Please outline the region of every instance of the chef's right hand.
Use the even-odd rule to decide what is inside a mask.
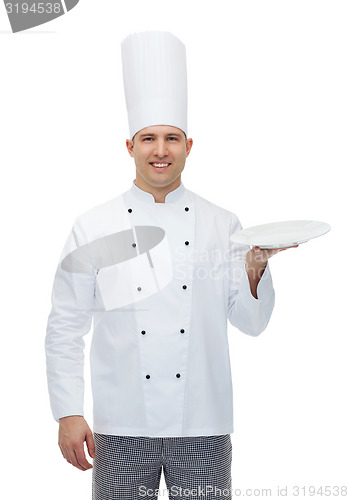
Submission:
[[[83,471],[87,470],[93,467],[86,459],[84,448],[84,442],[86,441],[88,452],[91,458],[95,458],[95,446],[92,432],[85,419],[81,416],[73,415],[75,416],[69,416],[59,419],[59,439],[58,443],[64,458],[75,467]]]

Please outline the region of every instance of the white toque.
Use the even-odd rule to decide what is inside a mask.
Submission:
[[[186,52],[185,45],[175,36],[169,32],[157,31],[146,31],[132,34],[125,38],[121,44],[124,86],[129,125],[130,136],[131,140],[136,133],[146,127],[157,125],[170,125],[183,130],[187,136],[187,81]]]

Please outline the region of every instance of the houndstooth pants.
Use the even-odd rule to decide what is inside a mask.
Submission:
[[[96,449],[96,455],[93,466],[93,473],[92,496],[93,500],[144,500],[165,498],[167,492],[169,500],[231,500],[231,474],[232,448],[230,434],[222,435],[187,437],[173,437],[161,438],[134,436],[117,436],[94,433]],[[162,468],[166,484],[166,492],[159,488]]]

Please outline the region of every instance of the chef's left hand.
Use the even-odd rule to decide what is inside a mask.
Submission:
[[[299,246],[297,245],[293,246],[274,249],[273,248],[269,249],[262,249],[257,246],[253,247],[252,249],[247,252],[246,258],[246,262],[248,266],[259,267],[265,267],[269,258],[278,253],[282,251],[286,250],[290,248],[296,248]]]
[[[274,249],[262,249],[258,247],[254,247],[246,253],[246,270],[249,280],[251,292],[254,298],[258,299],[257,292],[257,287],[260,280],[266,267],[269,258],[276,254],[289,248],[297,248],[299,245],[294,245],[296,246]]]

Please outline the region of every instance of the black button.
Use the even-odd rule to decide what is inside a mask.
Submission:
[[[137,287],[137,290],[140,291],[142,290],[141,287]]]
[[[187,207],[185,207],[185,211],[189,211],[189,208]]]
[[[133,242],[132,247],[136,247],[136,243],[134,243]]]
[[[180,378],[181,375],[178,373],[176,375],[177,378]]]
[[[186,330],[182,329],[181,328],[180,333],[185,333],[185,331]]]
[[[149,379],[150,377],[149,373],[148,375],[147,373],[146,378]]]
[[[141,331],[142,335],[145,335],[146,333],[147,332],[143,330]]]
[[[185,245],[189,245],[189,241],[185,241]]]
[[[185,285],[183,285],[182,288],[185,289],[188,287]]]
[[[132,213],[132,209],[130,207],[128,210],[129,213]]]

